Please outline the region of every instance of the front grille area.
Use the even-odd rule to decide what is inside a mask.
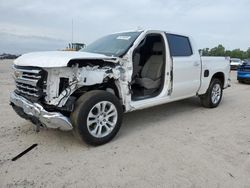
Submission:
[[[45,94],[43,91],[46,87],[47,72],[40,68],[32,67],[26,67],[14,66],[14,71],[15,69],[14,75],[16,86],[15,92],[20,95],[24,97],[29,100],[34,102],[39,100],[45,96]]]

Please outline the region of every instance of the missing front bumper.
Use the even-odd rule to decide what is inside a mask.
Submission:
[[[10,97],[11,106],[12,105],[14,109],[16,105],[18,107],[23,111],[19,113],[18,114],[23,118],[24,118],[25,114],[27,118],[32,120],[32,118],[39,120],[40,123],[48,128],[58,129],[66,131],[71,130],[73,129],[72,125],[69,119],[60,113],[56,112],[49,112],[44,109],[40,104],[36,103],[32,103],[23,97],[18,95],[14,92],[11,92]],[[23,117],[22,115],[19,114],[23,114]]]

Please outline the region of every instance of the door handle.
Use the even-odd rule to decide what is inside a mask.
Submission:
[[[194,65],[195,66],[199,66],[200,64],[200,62],[194,62],[193,66]]]

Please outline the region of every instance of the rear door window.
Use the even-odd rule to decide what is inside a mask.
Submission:
[[[181,35],[169,34],[168,33],[166,34],[169,45],[170,51],[171,56],[181,57],[186,56],[191,56],[193,54],[190,42],[188,37],[182,36]]]

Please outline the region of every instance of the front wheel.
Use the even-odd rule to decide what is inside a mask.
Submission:
[[[92,91],[88,92],[79,98],[76,103],[75,108],[71,115],[71,120],[74,127],[74,131],[87,143],[93,145],[99,145],[104,144],[108,142],[115,137],[120,128],[122,121],[123,112],[122,107],[117,97],[110,93],[109,92],[96,90],[97,91]]]
[[[206,107],[207,108],[213,108],[217,107],[220,103],[222,98],[223,91],[222,87],[222,83],[218,78],[217,80],[216,78],[212,80],[208,89],[206,93],[205,94],[200,96],[200,98],[202,106]]]

